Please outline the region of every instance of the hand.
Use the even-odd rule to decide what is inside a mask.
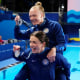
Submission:
[[[51,63],[52,62],[55,61],[56,53],[56,47],[54,47],[54,49],[53,47],[47,55],[47,57]]]
[[[13,45],[13,49],[14,53],[16,50],[20,50],[20,46],[18,45]]]
[[[15,18],[16,25],[20,25],[18,23],[20,19],[20,16],[18,14]]]

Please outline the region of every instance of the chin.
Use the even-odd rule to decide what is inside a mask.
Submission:
[[[31,52],[34,53],[38,53],[40,52],[34,51]]]
[[[36,53],[36,51],[32,51],[32,53]]]
[[[32,23],[33,25],[37,25],[37,23]]]

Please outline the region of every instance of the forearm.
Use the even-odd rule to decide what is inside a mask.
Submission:
[[[62,44],[57,45],[55,46],[56,48],[57,53],[58,52],[62,52],[66,50],[66,44],[64,43]]]
[[[16,39],[18,39],[22,40],[20,39],[24,40],[29,39],[31,32],[31,30],[30,29],[26,30],[23,32],[21,31],[19,26],[15,26],[14,33],[14,35]]]
[[[51,49],[55,55],[56,57],[56,47],[52,47]]]
[[[19,31],[20,29],[18,25],[16,25],[14,29],[14,35],[16,39],[19,39]]]
[[[25,60],[24,56],[24,52],[20,52],[16,50],[17,51],[13,52],[13,56],[16,60],[23,61]]]
[[[32,27],[32,24],[24,20],[22,20],[22,22],[25,26],[29,28]]]
[[[57,53],[58,52],[62,52],[66,49],[65,36],[62,28],[60,24],[56,24],[55,33],[56,39],[55,37],[56,43],[56,47],[55,45],[56,48]]]

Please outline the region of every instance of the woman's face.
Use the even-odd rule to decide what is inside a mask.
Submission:
[[[35,8],[31,8],[29,12],[29,16],[32,24],[34,25],[38,25],[42,24],[44,19],[43,14],[39,9]]]
[[[41,43],[37,37],[33,36],[31,36],[30,39],[30,48],[32,49],[32,53],[39,53],[43,51],[45,47],[45,42]]]

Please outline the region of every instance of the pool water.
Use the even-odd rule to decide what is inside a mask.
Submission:
[[[67,49],[64,53],[64,55],[68,60],[71,64],[71,78],[70,76],[71,80],[80,80],[80,46],[69,46],[71,47],[67,47]]]

